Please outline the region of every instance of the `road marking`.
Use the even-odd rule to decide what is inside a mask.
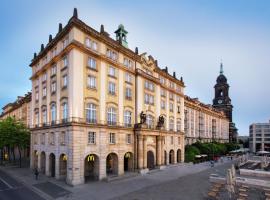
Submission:
[[[1,178],[0,177],[0,181],[2,181],[5,185],[11,189],[12,188],[14,188],[4,180]]]

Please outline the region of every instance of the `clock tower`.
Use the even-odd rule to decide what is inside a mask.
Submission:
[[[215,91],[215,96],[213,100],[213,107],[219,110],[223,111],[229,120],[230,124],[229,131],[229,138],[230,142],[236,142],[237,138],[237,129],[234,124],[232,118],[233,105],[231,104],[231,100],[229,96],[229,84],[227,83],[227,79],[223,73],[223,65],[221,62],[220,67],[220,73],[218,77],[217,78],[215,86],[214,85]]]

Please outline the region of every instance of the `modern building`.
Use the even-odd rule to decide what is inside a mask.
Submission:
[[[229,141],[232,142],[237,142],[237,138],[238,132],[237,128],[235,127],[235,123],[233,123],[232,114],[233,110],[233,106],[231,103],[231,99],[229,95],[229,84],[227,83],[227,79],[225,75],[223,73],[223,65],[221,62],[220,69],[220,73],[218,77],[217,78],[215,87],[214,85],[215,91],[215,96],[213,100],[213,107],[219,110],[224,112],[229,120],[230,124],[229,125]]]
[[[6,104],[2,109],[3,111],[0,116],[0,119],[5,119],[8,117],[13,117],[17,120],[21,121],[22,122],[28,127],[30,126],[31,102],[31,91],[24,96],[20,96],[16,98],[18,99],[14,102]]]
[[[270,120],[269,123],[254,123],[249,126],[249,147],[251,152],[264,151],[270,151]]]
[[[184,117],[185,125],[185,145],[190,144],[189,145],[198,141],[203,142],[211,142],[213,141],[225,143],[225,142],[229,142],[229,120],[226,116],[224,112],[216,109],[212,105],[207,105],[199,101],[198,98],[191,98],[185,95],[185,119]]]
[[[54,39],[50,34],[48,44],[42,45],[39,54],[35,53],[30,65],[32,69],[31,134],[31,168],[37,167],[42,172],[57,179],[65,178],[68,184],[75,185],[83,183],[89,180],[100,180],[112,175],[121,175],[128,171],[137,170],[143,172],[153,168],[184,161],[184,83],[182,78],[178,79],[175,73],[170,75],[167,68],[162,69],[158,66],[158,62],[151,56],[146,56],[146,52],[139,55],[137,47],[134,52],[128,48],[127,32],[122,24],[115,32],[116,40],[112,39],[101,24],[100,31],[94,30],[78,18],[77,10],[75,8],[73,15],[64,28],[59,23],[59,30]]]

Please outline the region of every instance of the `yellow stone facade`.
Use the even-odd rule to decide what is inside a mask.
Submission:
[[[225,142],[229,142],[229,120],[223,112],[219,111],[211,106],[212,105],[207,105],[201,102],[196,98],[191,98],[185,95],[185,116],[184,120],[185,126],[185,145],[194,143],[198,141],[203,142],[211,142],[213,141],[225,143]]]
[[[133,51],[121,45],[119,41],[111,39],[105,31],[102,25],[100,33],[87,25],[74,14],[65,27],[59,26],[59,31],[55,38],[50,38],[46,47],[42,46],[39,54],[35,55],[30,65],[32,69],[31,134],[31,168],[37,168],[46,175],[58,178],[65,178],[67,183],[73,185],[82,184],[90,179],[101,180],[112,175],[121,175],[126,172],[135,171],[144,173],[151,169],[184,161],[184,85],[183,80],[169,74],[167,69],[160,69],[155,59],[145,54],[138,54],[137,50]],[[144,112],[146,121],[142,123],[141,113]],[[160,118],[164,119],[164,125],[158,126]]]

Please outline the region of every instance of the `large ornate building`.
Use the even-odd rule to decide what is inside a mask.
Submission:
[[[211,105],[207,105],[201,102],[196,98],[191,98],[185,95],[185,119],[184,117],[185,125],[185,143],[190,144],[194,143],[198,141],[203,142],[211,142],[213,141],[225,143],[225,142],[229,142],[229,121],[224,112],[220,111],[216,109]]]
[[[167,68],[163,69],[159,68],[157,61],[151,56],[144,54],[139,54],[137,47],[134,52],[128,48],[127,32],[121,24],[116,31],[116,41],[111,38],[102,25],[99,32],[91,28],[78,18],[77,12],[75,8],[74,13],[65,28],[59,23],[59,31],[54,38],[50,35],[48,45],[42,45],[39,53],[35,55],[30,65],[32,69],[31,79],[32,83],[31,144],[31,167],[37,167],[46,175],[58,178],[66,178],[67,183],[74,185],[80,184],[90,179],[100,180],[112,175],[121,175],[128,171],[138,170],[144,172],[153,168],[184,161],[184,119],[184,84],[182,79],[177,79],[176,74],[170,75]]]
[[[11,103],[6,104],[2,109],[3,111],[0,116],[0,119],[5,119],[8,117],[13,117],[17,120],[21,121],[22,122],[28,127],[30,126],[30,122],[31,106],[31,91],[24,96],[21,96],[17,97],[17,100]]]
[[[237,128],[235,127],[235,123],[233,123],[232,114],[233,109],[233,105],[231,104],[231,100],[229,96],[229,84],[227,83],[227,79],[223,73],[223,67],[222,62],[220,68],[220,73],[218,77],[217,78],[215,87],[214,85],[215,91],[215,96],[213,100],[213,107],[219,110],[224,112],[226,116],[229,120],[230,124],[229,125],[229,141],[232,142],[236,142],[238,133],[237,132]]]

